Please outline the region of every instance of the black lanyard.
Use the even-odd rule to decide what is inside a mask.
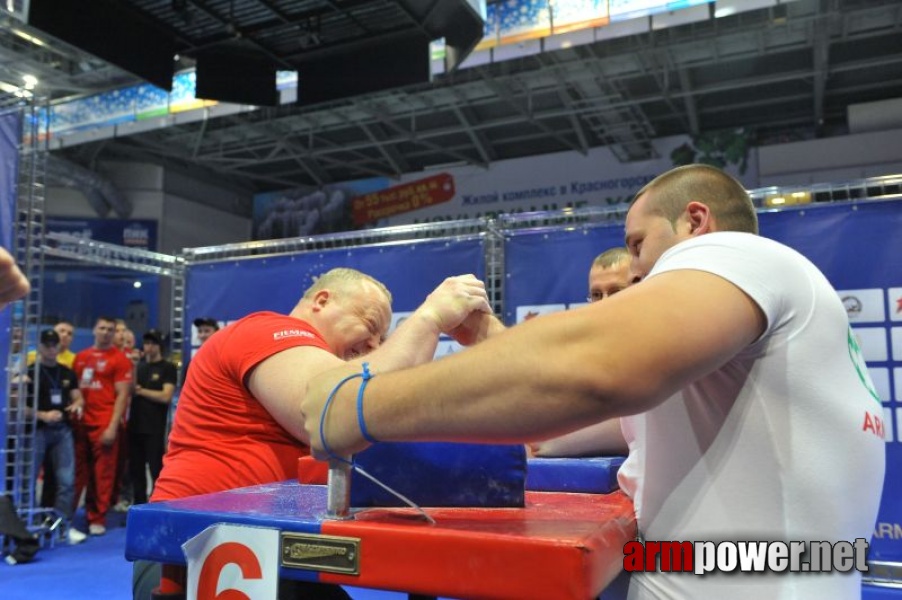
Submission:
[[[46,376],[47,380],[51,383],[51,391],[58,391],[61,389],[59,375],[59,370],[57,366],[56,370],[56,377],[52,377],[49,368],[41,364],[40,366],[42,374]]]

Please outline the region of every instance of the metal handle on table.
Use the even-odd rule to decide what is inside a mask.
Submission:
[[[327,485],[327,512],[326,517],[330,519],[346,520],[351,518],[350,507],[351,473],[350,456],[348,462],[333,460],[329,461]]]

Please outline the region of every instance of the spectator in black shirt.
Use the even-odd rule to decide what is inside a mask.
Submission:
[[[34,465],[42,465],[46,454],[56,476],[55,481],[56,489],[54,509],[69,525],[67,535],[69,543],[74,544],[84,541],[86,535],[70,526],[75,507],[74,489],[75,461],[73,434],[70,419],[81,417],[84,401],[79,389],[76,374],[70,369],[57,362],[60,340],[59,334],[53,328],[41,331],[38,348],[39,361],[27,368],[26,384],[29,409],[36,407],[35,454]]]
[[[152,485],[156,480],[162,468],[169,405],[172,399],[177,381],[177,370],[173,364],[163,359],[162,352],[162,334],[156,330],[149,330],[143,334],[144,359],[137,364],[136,383],[128,421],[129,465],[134,497],[134,504],[146,503],[148,498],[148,485],[145,471],[149,467]]]

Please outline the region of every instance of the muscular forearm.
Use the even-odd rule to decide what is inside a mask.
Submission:
[[[383,345],[365,357],[354,360],[352,364],[360,365],[364,362],[369,362],[374,372],[384,372],[422,364],[431,360],[435,353],[440,333],[439,327],[429,315],[418,310],[405,320],[386,341]]]
[[[613,372],[618,355],[597,350],[596,338],[587,332],[581,320],[559,323],[552,315],[511,329],[467,350],[415,369],[380,374],[371,381],[365,395],[365,417],[370,433],[380,440],[391,441],[419,440],[524,442],[558,435],[615,415],[616,403],[601,401],[598,390],[599,372]],[[353,452],[362,449],[354,410],[357,385],[342,388],[333,404],[328,421],[329,444]],[[317,380],[308,394],[324,398],[331,390],[336,378],[334,374]],[[574,368],[571,359],[578,360],[596,364],[591,370]]]
[[[385,426],[384,437],[397,440],[422,439],[424,435],[431,439],[521,442],[559,434],[610,416],[612,408],[600,402],[592,380],[573,370],[571,361],[563,358],[578,352],[580,333],[563,325],[547,323],[522,331],[495,335],[473,348],[415,370],[381,376],[374,379],[366,396],[366,418],[378,428]],[[547,360],[548,352],[540,354],[526,349],[541,346],[556,347],[560,343],[563,350],[557,360]],[[382,397],[396,399],[380,403]]]
[[[431,317],[418,310],[403,322],[400,326],[380,348],[365,358],[358,359],[352,364],[361,364],[365,361],[369,362],[374,372],[385,372],[423,364],[433,359],[441,331]],[[465,325],[472,321],[473,327],[471,343],[477,343],[501,333],[506,329],[502,322],[493,315],[475,311],[465,321]]]
[[[602,303],[539,318],[514,327],[470,349],[417,368],[376,376],[365,395],[366,426],[375,438],[390,441],[424,440],[525,442],[557,436],[605,419],[648,411],[691,382],[720,367],[759,337],[767,321],[751,299],[730,283],[706,272],[664,273],[620,293]],[[353,389],[342,389],[327,421],[328,443],[343,454],[365,448],[358,431]],[[320,441],[316,431],[324,400],[342,373],[329,373],[315,380],[305,400],[308,430],[316,448]]]

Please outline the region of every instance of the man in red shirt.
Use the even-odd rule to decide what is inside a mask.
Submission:
[[[126,407],[132,379],[132,363],[112,343],[116,319],[105,317],[98,317],[93,331],[95,339],[94,345],[78,353],[73,364],[85,402],[84,414],[81,422],[76,428],[76,480],[75,499],[79,498],[83,489],[87,486],[86,509],[89,533],[93,535],[103,535],[106,531],[106,514],[108,510],[117,467],[116,460],[120,440],[119,425]]]
[[[469,342],[464,321],[474,312],[491,312],[483,282],[470,275],[448,278],[429,295],[423,304],[385,341],[391,320],[391,294],[382,283],[354,269],[338,268],[325,273],[307,290],[288,316],[267,311],[254,313],[223,328],[202,345],[194,357],[182,391],[161,475],[156,481],[151,501],[167,500],[295,478],[298,458],[310,454],[300,406],[309,378],[349,362],[361,366],[364,354],[373,374],[429,362],[434,355],[440,333],[448,333],[463,343]],[[295,598],[348,598],[338,587],[295,583]],[[148,597],[142,586],[156,575],[140,562],[136,566],[136,598]]]
[[[440,333],[452,332],[473,311],[490,311],[483,284],[472,276],[451,277],[441,284],[382,346],[391,321],[391,294],[381,283],[357,270],[340,268],[325,273],[308,289],[289,315],[266,312],[254,313],[222,329],[198,350],[181,393],[178,412],[173,424],[163,469],[152,494],[152,501],[166,500],[295,478],[298,458],[310,453],[299,406],[308,378],[350,360],[359,365],[364,354],[373,373],[415,365],[432,360]]]

